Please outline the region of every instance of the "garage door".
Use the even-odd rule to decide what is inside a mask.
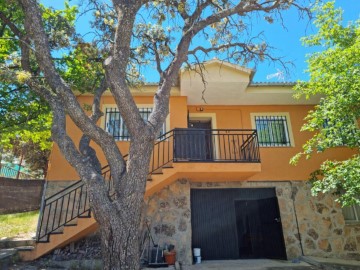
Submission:
[[[204,260],[237,259],[244,258],[263,258],[286,259],[286,255],[278,204],[274,188],[246,188],[242,189],[191,189],[192,247],[201,248],[202,258]]]

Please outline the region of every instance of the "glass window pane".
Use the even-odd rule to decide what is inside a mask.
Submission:
[[[255,116],[255,125],[258,133],[258,137],[260,146],[290,146],[290,142],[289,137],[286,116]]]
[[[130,135],[125,123],[121,117],[119,112],[117,108],[107,108],[106,110],[105,121],[105,130],[112,135],[115,139],[116,140],[126,140],[126,141],[130,140]],[[141,117],[144,121],[148,121],[147,120],[152,111],[152,108],[139,108],[139,110]],[[158,135],[158,137],[159,137],[164,134],[166,130],[166,126],[165,123],[164,123]]]

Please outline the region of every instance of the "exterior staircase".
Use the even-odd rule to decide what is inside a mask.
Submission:
[[[175,181],[177,179],[191,174],[200,175],[206,179],[226,177],[225,171],[232,175],[239,172],[245,173],[254,173],[260,170],[260,158],[256,130],[204,130],[174,129],[162,135],[154,145],[152,157],[147,181],[145,197],[149,196]],[[25,261],[36,259],[58,248],[80,239],[96,230],[99,226],[91,213],[86,187],[81,180],[42,201],[36,238],[36,244],[34,249],[19,252],[21,259]],[[102,169],[102,175],[108,183],[109,197],[113,195],[113,184],[109,167],[105,165]]]

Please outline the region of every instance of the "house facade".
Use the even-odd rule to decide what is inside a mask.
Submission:
[[[293,83],[252,83],[253,70],[215,60],[206,63],[204,72],[205,84],[197,72],[184,70],[180,73],[178,82],[172,89],[170,100],[170,112],[155,144],[145,193],[146,209],[144,215],[155,241],[161,245],[174,244],[178,260],[185,264],[192,264],[192,248],[201,248],[202,260],[258,258],[292,259],[302,255],[327,257],[360,259],[360,210],[356,207],[342,209],[332,195],[311,196],[310,186],[307,180],[311,172],[319,168],[320,163],[327,159],[343,160],[352,155],[351,151],[344,148],[331,149],[324,153],[316,154],[309,160],[301,160],[297,166],[290,165],[288,160],[301,150],[301,146],[311,137],[310,133],[300,132],[305,116],[319,101],[318,96],[308,100],[293,100]],[[58,148],[54,146],[50,159],[46,191],[38,233],[38,243],[34,252],[22,253],[23,259],[33,259],[96,231],[97,225],[89,210],[85,188],[81,182],[74,182],[78,177],[75,171],[62,157]],[[102,97],[101,105],[104,115],[98,124],[114,136],[123,154],[127,153],[130,137],[109,92]],[[156,85],[147,85],[131,91],[144,120],[151,112]],[[68,121],[67,128],[70,135],[77,143],[82,135],[72,122]],[[92,104],[92,96],[84,94],[78,97],[80,104]],[[100,155],[105,178],[109,179],[105,158]],[[95,149],[100,153],[100,149],[94,144]],[[111,180],[108,187],[111,194]]]

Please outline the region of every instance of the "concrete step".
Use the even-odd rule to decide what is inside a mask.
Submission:
[[[35,249],[35,246],[22,246],[14,248],[18,251],[31,251]]]
[[[173,162],[172,161],[170,162],[166,163],[168,164],[163,165],[163,168],[173,168]]]
[[[9,249],[24,246],[34,246],[35,244],[35,240],[33,239],[9,240],[5,239],[0,241],[0,249]]]

